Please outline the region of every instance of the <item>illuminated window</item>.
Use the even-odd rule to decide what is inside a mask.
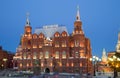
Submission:
[[[40,43],[39,48],[42,48],[42,45]]]
[[[62,58],[65,59],[66,57],[66,52],[64,50],[62,53]]]
[[[37,59],[37,53],[35,51],[33,54],[33,59]]]
[[[72,47],[74,47],[74,43],[72,41],[71,46]]]
[[[80,63],[80,67],[82,67],[82,63]]]
[[[55,42],[55,47],[59,47],[59,42]]]
[[[43,54],[44,53],[40,52],[40,59],[43,58]]]
[[[67,35],[66,31],[65,33],[64,31],[62,34],[63,37],[66,37]]]
[[[37,45],[35,44],[33,44],[33,48],[37,48]]]
[[[22,63],[20,63],[20,67],[22,67]]]
[[[27,63],[27,67],[29,67],[29,63]]]
[[[66,41],[62,41],[62,47],[66,47]]]
[[[43,34],[41,33],[40,32],[39,38],[43,38]]]
[[[75,47],[78,47],[79,45],[79,40],[75,40]]]
[[[76,30],[76,34],[78,34],[78,30]]]
[[[59,37],[60,36],[58,32],[57,34],[56,32],[55,37]]]
[[[26,59],[26,53],[24,53],[23,58]]]
[[[43,67],[43,63],[41,63],[41,67]]]
[[[85,57],[85,55],[84,50],[80,50],[80,57]]]
[[[81,42],[80,45],[80,47],[84,47],[84,43]]]
[[[75,57],[78,58],[79,58],[79,52],[75,52]]]
[[[35,35],[33,35],[33,38],[36,39],[38,37]]]
[[[32,56],[28,55],[28,59],[32,58],[30,57]]]
[[[49,52],[47,50],[45,53],[45,58],[49,58]]]
[[[72,62],[71,64],[72,68],[74,65]]]
[[[57,51],[55,54],[55,58],[57,58],[58,60],[59,56],[59,52]]]
[[[67,68],[69,65],[69,63],[67,63]]]

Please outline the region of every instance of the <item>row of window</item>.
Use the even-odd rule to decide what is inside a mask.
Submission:
[[[46,59],[50,58],[50,52],[46,51],[45,54],[42,52],[41,51],[39,57],[41,60],[44,56]],[[85,54],[83,50],[80,50],[80,52],[75,52],[75,57],[77,58],[81,57],[85,57]],[[58,59],[60,58],[60,53],[61,52],[57,51],[55,53],[55,58]],[[31,57],[31,55],[28,55],[28,58],[27,55],[28,54],[24,53],[23,58],[26,59],[30,59]],[[66,59],[67,55],[65,51],[63,51],[62,54],[62,58],[65,59]],[[33,55],[33,59],[37,59],[37,52],[34,52]],[[72,56],[74,56],[73,54]]]
[[[72,67],[77,65],[73,63],[65,63],[67,64],[58,63],[59,66],[67,66],[67,67],[71,66]],[[24,66],[31,67],[34,65],[31,63],[24,64],[20,63],[20,67]],[[78,64],[81,68],[83,65],[82,63],[78,63]],[[44,67],[46,65],[42,63],[41,62],[41,67]],[[53,64],[54,63],[50,63],[49,67],[50,65],[52,68]]]
[[[66,34],[68,33],[64,32],[61,34],[57,32],[53,35],[56,37],[61,37],[59,36],[66,37],[68,35]],[[40,33],[39,36],[37,34],[33,34],[33,39],[35,39],[39,37],[40,38],[44,38],[44,34]],[[31,37],[32,39],[32,35],[29,34],[28,37]],[[28,35],[24,35],[26,36]]]
[[[40,59],[43,58],[43,54],[46,59],[50,58],[50,52],[46,51],[45,54],[45,56],[41,51],[39,57]],[[24,52],[23,58],[25,59],[29,59],[32,57],[29,55],[28,54],[28,58],[27,58],[27,54],[25,53]],[[64,50],[62,53],[62,58],[65,59],[66,57],[66,52]],[[33,59],[37,59],[37,53],[35,51],[33,54]],[[59,52],[56,52],[55,57],[55,58],[59,58]]]

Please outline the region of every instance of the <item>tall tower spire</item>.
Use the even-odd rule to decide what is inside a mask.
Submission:
[[[26,21],[25,30],[25,34],[31,34],[32,32],[32,27],[30,25],[29,17],[29,13],[26,13]]]
[[[80,21],[80,14],[79,10],[79,6],[78,4],[77,9],[76,21]]]
[[[116,47],[116,52],[120,53],[120,32],[119,30],[118,37],[118,41]]]
[[[26,26],[30,26],[29,15],[29,13],[26,13]]]
[[[107,57],[106,53],[105,48],[103,48],[102,57],[102,62],[107,62]]]

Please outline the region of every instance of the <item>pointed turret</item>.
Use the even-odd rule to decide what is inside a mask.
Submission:
[[[26,16],[26,26],[30,26],[29,15],[29,13],[27,13]]]
[[[102,57],[102,62],[107,62],[107,57],[106,53],[105,48],[103,48]]]
[[[25,34],[27,34],[27,35],[32,33],[32,27],[30,25],[29,17],[29,13],[27,13],[26,16],[26,21],[25,30]]]
[[[77,10],[76,21],[80,21],[80,17],[79,6],[77,6]]]
[[[80,17],[79,6],[77,6],[77,10],[76,19],[74,23],[74,28],[73,35],[78,34],[84,35],[84,32],[82,30],[82,23],[80,19]]]
[[[116,47],[116,52],[120,53],[120,32],[119,30],[118,37],[118,41]]]

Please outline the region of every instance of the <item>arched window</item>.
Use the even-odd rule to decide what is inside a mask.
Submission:
[[[59,37],[60,36],[59,32],[56,32],[55,35],[55,37]]]
[[[79,58],[79,52],[75,52],[75,57],[78,58]]]
[[[39,38],[43,38],[44,36],[43,32],[42,34],[41,32],[39,35]]]
[[[23,56],[24,59],[26,59],[26,53],[24,53]]]
[[[66,52],[64,50],[62,53],[62,58],[65,59],[66,57]]]
[[[31,55],[28,55],[28,59],[31,59]]]
[[[59,59],[59,53],[58,50],[55,54],[55,58]]]
[[[59,42],[55,42],[55,47],[59,47]]]
[[[37,53],[35,51],[33,54],[33,59],[37,59]]]
[[[79,45],[79,40],[75,40],[75,47],[78,47]]]
[[[85,53],[84,50],[80,50],[80,57],[83,58],[85,57]]]
[[[49,52],[47,50],[45,53],[45,58],[49,58]]]
[[[43,54],[44,53],[40,52],[40,58],[39,56],[40,59],[43,58]]]
[[[66,46],[66,41],[64,41],[66,40],[62,41],[62,47],[66,47],[67,45]]]
[[[66,37],[67,36],[67,32],[65,31],[62,32],[62,37]]]

